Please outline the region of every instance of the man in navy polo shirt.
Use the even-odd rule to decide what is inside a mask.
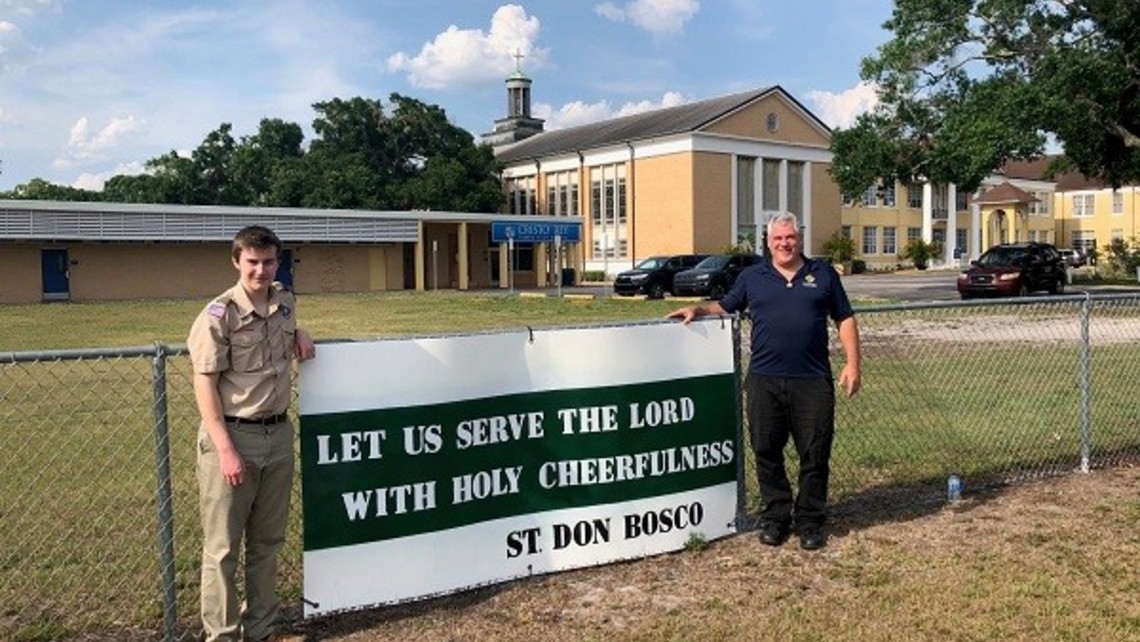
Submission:
[[[746,378],[747,408],[762,504],[758,539],[765,544],[777,546],[785,542],[794,525],[803,549],[814,550],[825,546],[824,523],[834,425],[835,388],[829,359],[828,318],[835,322],[846,359],[837,382],[849,397],[857,393],[861,385],[859,332],[852,307],[837,273],[829,264],[803,256],[796,215],[784,213],[769,219],[767,244],[771,259],[744,270],[727,295],[717,302],[680,308],[667,316],[688,322],[701,315],[720,315],[747,308],[752,321],[750,369]],[[789,436],[793,441],[800,461],[798,492],[794,498],[785,467],[783,452]]]

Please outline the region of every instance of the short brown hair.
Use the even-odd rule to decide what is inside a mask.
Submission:
[[[276,253],[279,257],[282,249],[282,243],[277,235],[267,227],[256,225],[252,225],[242,229],[234,236],[232,248],[232,257],[235,261],[239,260],[242,250],[246,248],[265,249],[272,247],[276,249]]]

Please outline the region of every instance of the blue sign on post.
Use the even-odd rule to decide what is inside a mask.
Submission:
[[[492,242],[555,242],[558,238],[561,242],[572,243],[581,241],[581,223],[492,222],[491,227]]]

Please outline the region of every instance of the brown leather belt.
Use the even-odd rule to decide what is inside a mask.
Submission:
[[[224,419],[227,424],[232,423],[247,425],[259,425],[264,426],[273,425],[285,422],[288,417],[287,413],[280,413],[280,414],[258,418],[247,418],[232,416],[224,416]]]

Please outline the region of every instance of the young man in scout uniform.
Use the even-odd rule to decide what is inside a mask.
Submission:
[[[276,235],[266,227],[252,226],[240,230],[233,240],[232,261],[239,274],[238,283],[208,304],[196,318],[188,337],[196,401],[201,418],[197,460],[203,540],[201,579],[201,614],[206,641],[259,642],[270,639],[277,633],[280,603],[276,593],[277,557],[285,538],[294,469],[294,431],[287,414],[291,399],[291,361],[304,361],[315,356],[315,346],[306,332],[297,328],[294,296],[274,280],[282,244]],[[246,601],[241,610],[234,578],[244,536]]]

